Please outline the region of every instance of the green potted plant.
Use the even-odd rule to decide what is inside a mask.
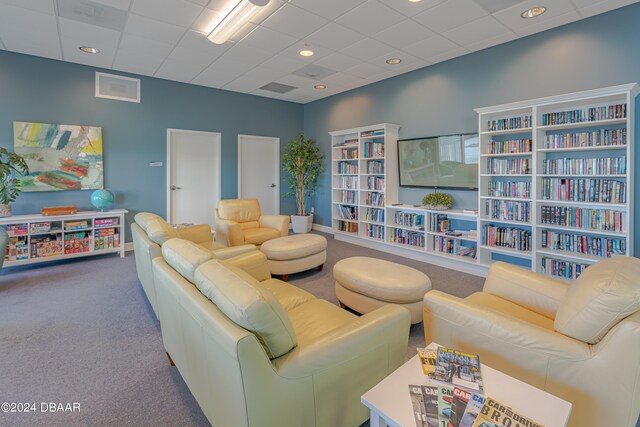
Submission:
[[[446,193],[441,193],[436,191],[425,196],[422,200],[422,204],[429,209],[440,210],[446,210],[450,208],[453,204],[453,200],[452,196]]]
[[[305,138],[304,133],[300,133],[296,139],[290,140],[282,156],[283,167],[287,175],[287,182],[289,186],[289,190],[286,194],[286,196],[294,195],[296,200],[296,214],[291,216],[291,222],[294,233],[305,233],[311,230],[313,219],[313,215],[306,211],[306,200],[314,194],[318,176],[324,171],[324,155],[320,154],[320,149],[311,138]]]
[[[20,181],[16,176],[16,174],[23,176],[29,174],[29,170],[25,159],[19,155],[4,148],[0,147],[0,217],[11,216],[12,212],[10,203],[16,200],[21,191]]]

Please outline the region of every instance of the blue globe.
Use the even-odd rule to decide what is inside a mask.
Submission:
[[[112,193],[105,189],[101,189],[93,192],[91,196],[91,202],[93,206],[100,210],[103,210],[112,206],[114,197]]]

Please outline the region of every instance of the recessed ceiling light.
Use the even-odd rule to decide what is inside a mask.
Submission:
[[[386,63],[392,65],[396,65],[402,62],[403,61],[399,58],[393,58],[386,60]]]
[[[326,89],[326,85],[322,84],[318,84],[313,87],[317,90],[322,90]]]
[[[409,0],[409,2],[415,2],[413,3],[418,2],[423,1],[421,0]]]
[[[87,46],[83,46],[78,48],[85,53],[95,54],[100,53],[100,50],[96,48]]]
[[[304,49],[300,51],[299,50],[299,54],[304,57],[309,57],[314,55],[314,51],[313,51],[309,49]]]
[[[522,12],[521,17],[525,19],[537,17],[545,12],[547,8],[543,6],[539,6],[541,7],[534,7]]]

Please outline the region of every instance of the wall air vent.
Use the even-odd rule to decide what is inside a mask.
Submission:
[[[123,31],[127,20],[127,11],[119,9],[96,2],[88,0],[56,0],[58,15],[59,17],[81,22],[88,24],[118,31]]]
[[[140,79],[126,77],[99,72],[96,72],[95,87],[95,97],[130,102],[140,103]]]
[[[274,93],[284,94],[296,89],[296,87],[274,82],[273,82],[258,88],[267,91],[276,92]]]

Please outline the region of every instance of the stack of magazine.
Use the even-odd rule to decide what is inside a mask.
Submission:
[[[511,426],[544,427],[513,411],[508,407],[489,397],[485,397],[479,356],[439,346],[437,349],[421,348],[417,349],[423,372],[427,378],[426,385],[408,385],[417,427],[506,427]]]

